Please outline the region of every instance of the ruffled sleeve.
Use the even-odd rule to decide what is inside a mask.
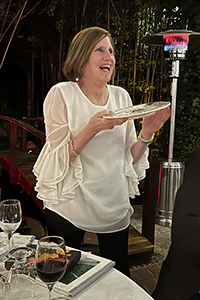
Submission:
[[[150,168],[149,167],[148,155],[149,153],[149,148],[147,148],[143,155],[136,164],[133,164],[133,158],[130,150],[133,145],[137,142],[137,137],[134,126],[133,121],[128,121],[127,131],[126,140],[125,162],[125,175],[128,177],[129,195],[132,199],[133,197],[134,199],[135,195],[140,195],[139,189],[138,187],[139,181],[140,181],[145,178],[146,174],[146,169]]]
[[[44,112],[46,127],[46,142],[33,168],[33,172],[36,177],[37,182],[35,188],[38,193],[37,197],[44,201],[49,201],[52,203],[57,203],[61,200],[69,200],[75,198],[75,189],[83,180],[82,164],[80,157],[76,158],[73,163],[69,163],[69,147],[68,143],[71,137],[68,125],[67,114],[67,108],[61,92],[58,88],[52,88],[46,98],[44,104]]]

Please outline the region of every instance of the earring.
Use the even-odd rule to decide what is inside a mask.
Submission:
[[[79,77],[77,76],[75,79],[76,83],[77,82],[79,81]]]

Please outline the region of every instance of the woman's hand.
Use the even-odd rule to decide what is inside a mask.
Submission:
[[[153,134],[161,128],[170,116],[171,114],[170,108],[169,107],[158,111],[151,115],[147,117],[145,117],[142,123],[142,138],[147,141],[151,139]],[[137,143],[134,144],[131,149],[132,154],[133,158],[133,164],[137,163],[144,153],[149,143],[145,143],[140,140],[142,139],[138,139]]]
[[[94,115],[89,121],[88,126],[89,126],[97,133],[102,130],[111,129],[112,129],[116,126],[121,125],[128,120],[126,119],[128,118],[119,118],[107,119],[102,117],[107,114],[109,114],[113,113],[106,110],[104,110]]]
[[[161,110],[160,110],[149,116],[144,118],[144,119],[142,123],[142,137],[147,140],[151,138],[153,134],[161,128],[171,115],[171,111],[169,107],[166,108]]]

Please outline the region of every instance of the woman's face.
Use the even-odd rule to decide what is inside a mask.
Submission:
[[[110,81],[114,68],[115,64],[115,60],[113,48],[110,41],[109,37],[105,37],[97,43],[92,52],[90,56],[89,60],[85,65],[82,70],[84,79],[92,80],[93,82],[104,84]]]

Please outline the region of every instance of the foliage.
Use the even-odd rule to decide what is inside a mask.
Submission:
[[[177,110],[176,125],[175,140],[176,138],[175,151],[175,155],[178,160],[187,161],[188,159],[188,155],[194,150],[200,146],[200,87],[199,83],[200,77],[200,52],[198,46],[192,46],[188,52],[187,59],[181,64],[181,68],[179,84],[178,93]]]
[[[170,100],[171,79],[168,74],[171,68],[170,62],[164,59],[162,47],[148,46],[143,43],[142,37],[156,32],[173,29],[189,29],[195,31],[200,31],[200,3],[196,0],[167,0],[163,1],[159,0],[95,0],[39,0],[35,2],[28,1],[23,15],[18,24],[3,67],[0,73],[0,113],[16,117],[16,105],[21,108],[20,114],[30,117],[42,116],[42,107],[45,96],[51,86],[61,80],[65,80],[62,74],[62,64],[66,56],[69,45],[73,37],[80,29],[92,26],[99,26],[109,30],[114,39],[116,60],[116,76],[113,84],[120,85],[128,90],[133,100],[133,104],[164,100]],[[175,159],[185,161],[189,153],[199,145],[199,82],[200,54],[196,46],[188,50],[187,59],[181,63],[181,70],[178,85],[176,123],[174,154]],[[2,58],[11,34],[16,23],[15,17],[26,0],[3,0],[0,5],[0,58]],[[157,135],[151,147],[158,147],[162,156],[167,156],[169,132],[169,121]],[[9,78],[9,83],[5,81],[5,70],[9,70],[6,78]],[[16,70],[8,69],[9,62],[12,67],[16,64]],[[136,122],[138,131],[140,130],[141,122]],[[24,73],[23,78],[14,74]],[[5,14],[10,4],[8,15]],[[23,111],[26,105],[27,113]]]

